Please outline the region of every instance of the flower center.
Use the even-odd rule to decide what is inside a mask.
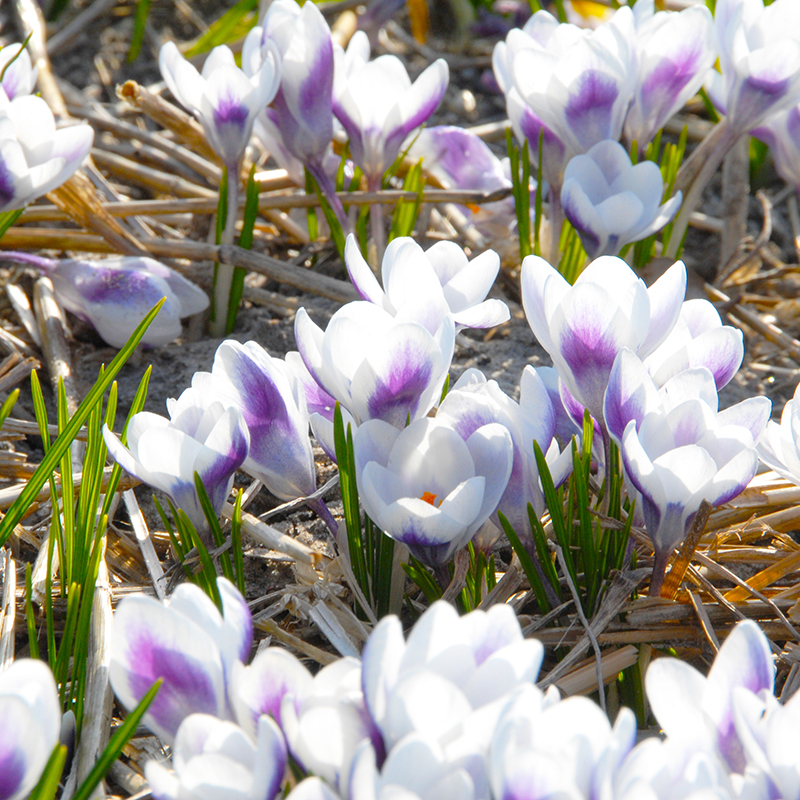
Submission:
[[[437,508],[441,504],[441,500],[439,503],[435,503],[437,495],[427,491],[424,491],[420,499],[429,504]]]

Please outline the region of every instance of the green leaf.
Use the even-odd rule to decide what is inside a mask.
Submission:
[[[243,492],[240,489],[236,494],[231,521],[231,537],[237,589],[245,596],[245,584],[242,540],[241,533],[241,524]]]
[[[398,237],[408,236],[412,234],[418,218],[422,202],[426,182],[422,172],[423,159],[420,158],[419,162],[412,167],[405,176],[403,190],[416,192],[417,196],[414,201],[398,200],[393,214],[391,230],[388,238],[388,242]]]
[[[144,696],[137,706],[127,717],[124,723],[114,734],[92,770],[73,796],[73,800],[88,800],[94,790],[120,755],[127,744],[133,736],[142,718],[153,701],[163,682],[163,679],[159,679]]]
[[[29,648],[31,658],[38,659],[39,657],[37,632],[32,600],[32,589],[31,566],[30,562],[27,562],[25,572],[25,609]]]
[[[59,787],[60,780],[62,775],[68,749],[65,745],[56,745],[51,754],[39,781],[33,791],[29,796],[28,800],[53,800]]]
[[[0,214],[0,236],[1,238],[16,221],[21,216],[25,209],[17,209],[15,210],[7,211]]]
[[[165,297],[150,311],[136,329],[126,344],[112,361],[100,380],[94,385],[69,422],[53,444],[20,495],[10,508],[0,523],[0,546],[4,545],[46,481],[51,477],[59,461],[68,450],[73,440],[93,409],[133,352],[150,324],[166,300]]]
[[[551,608],[543,582],[529,553],[513,528],[502,512],[498,512],[498,517],[502,527],[511,545],[519,560],[524,572],[535,595],[541,612],[546,614]]]
[[[194,477],[195,486],[199,499],[216,547],[219,548],[223,546],[225,542],[225,537],[221,527],[220,521],[208,495],[199,473],[195,472]],[[225,552],[220,557],[220,563],[224,577],[234,583],[234,577],[229,552]]]
[[[244,37],[256,21],[256,14],[260,0],[240,0],[216,21],[210,25],[207,31],[201,36],[185,51],[184,55],[187,59],[209,51],[218,45],[227,44]]]
[[[127,59],[129,63],[135,61],[140,53],[145,33],[146,25],[150,10],[151,4],[151,0],[137,0],[135,14],[134,27]]]

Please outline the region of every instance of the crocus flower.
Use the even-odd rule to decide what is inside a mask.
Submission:
[[[207,531],[208,524],[195,488],[195,473],[199,474],[214,509],[219,513],[232,488],[234,473],[241,467],[247,456],[249,443],[248,430],[240,412],[234,408],[225,409],[222,403],[203,396],[195,390],[186,389],[178,400],[170,399],[167,403],[170,419],[148,412],[140,412],[131,419],[127,431],[128,447],[124,446],[105,425],[103,430],[104,440],[111,456],[128,473],[168,495],[176,506],[184,511],[199,531]]]
[[[495,797],[501,797],[505,800],[526,800],[531,797],[600,797],[603,784],[609,782],[618,764],[630,751],[635,743],[636,725],[634,714],[627,708],[621,709],[612,728],[607,716],[597,705],[587,698],[573,697],[554,703],[534,686],[518,687],[502,713],[493,737],[490,764],[491,779]]]
[[[351,413],[357,423],[370,419],[380,419],[398,427],[427,414],[439,397],[453,355],[455,328],[451,316],[442,307],[441,297],[420,297],[417,304],[409,304],[394,316],[373,303],[355,302],[345,305],[334,314],[324,333],[310,318],[304,309],[299,310],[295,319],[295,333],[298,349],[309,372],[317,383]]]
[[[800,436],[798,432],[800,428],[800,384],[796,388],[792,399],[786,402],[782,412],[780,423],[770,421],[767,425],[765,433],[758,445],[759,457],[768,467],[793,483],[800,485]]]
[[[726,116],[729,125],[738,136],[758,126],[771,115],[797,104],[800,99],[800,6],[793,0],[778,0],[765,8],[761,0],[720,0],[715,7],[715,25],[721,73],[710,71],[707,86],[709,95],[714,103]]]
[[[88,155],[92,145],[94,133],[89,125],[83,124],[57,129],[53,115],[45,101],[35,96],[20,96],[0,110],[0,212],[23,208],[32,201],[60,186],[79,168]]]
[[[507,113],[518,141],[528,141],[530,159],[534,165],[538,164],[539,139],[542,138],[542,169],[544,178],[552,187],[560,188],[563,177],[563,171],[569,158],[565,144],[558,135],[523,98],[515,83],[513,66],[517,53],[527,49],[547,53],[553,57],[559,57],[572,45],[590,34],[573,25],[559,23],[557,19],[545,11],[539,11],[530,18],[522,29],[512,29],[508,34],[505,41],[495,45],[492,61],[494,75],[501,90],[505,96]]]
[[[447,63],[440,58],[427,68],[412,85],[404,65],[397,56],[385,55],[368,62],[369,48],[366,34],[358,31],[351,41],[347,53],[338,63],[334,88],[333,110],[349,135],[352,158],[363,170],[371,189],[379,189],[383,175],[398,155],[401,145],[410,132],[422,125],[434,112],[443,98],[449,79]]]
[[[363,742],[370,741],[383,753],[382,743],[366,712],[361,687],[361,663],[357,658],[345,657],[323,668],[315,677],[302,698],[298,698],[287,692],[283,697],[281,705],[281,725],[292,755],[304,771],[322,777],[346,798],[352,763],[356,753]]]
[[[634,8],[636,27],[633,43],[638,76],[634,95],[624,123],[625,138],[630,146],[635,141],[640,152],[644,152],[648,144],[669,119],[700,89],[715,59],[716,49],[712,14],[703,6],[691,6],[680,12],[661,11],[655,14],[653,0],[640,0]]]
[[[162,299],[166,301],[142,338],[143,345],[158,346],[171,342],[181,334],[181,319],[201,312],[209,306],[208,296],[201,289],[178,273],[152,258],[114,256],[98,260],[68,259],[50,259],[22,252],[4,252],[2,258],[34,265],[50,277],[60,305],[81,319],[91,324],[110,346],[121,348],[154,305]]]
[[[476,532],[496,509],[510,477],[513,459],[513,444],[508,429],[497,423],[480,426],[466,441],[452,428],[443,422],[429,418],[417,419],[402,431],[381,420],[372,420],[362,424],[355,433],[354,444],[359,494],[366,513],[391,537],[407,545],[414,556],[430,565],[440,567],[446,564],[456,550],[465,546]]]
[[[623,347],[629,347],[642,359],[654,351],[665,339],[675,324],[685,295],[686,271],[682,262],[676,262],[648,289],[623,260],[612,257],[602,257],[590,263],[571,287],[544,259],[528,255],[522,264],[522,296],[526,317],[538,341],[551,357],[562,381],[572,396],[602,424],[604,395],[615,358]]]
[[[646,238],[659,230],[671,220],[677,212],[682,199],[681,191],[664,203],[660,204],[664,188],[660,170],[654,162],[645,160],[634,166],[624,148],[617,141],[605,140],[595,145],[584,155],[577,155],[567,164],[561,195],[561,203],[566,217],[577,231],[588,256],[593,259],[603,255],[617,255],[624,245]]]
[[[468,369],[450,390],[438,410],[437,419],[447,422],[465,441],[481,426],[494,422],[502,424],[510,433],[514,447],[512,471],[498,508],[520,536],[530,532],[528,504],[532,504],[539,517],[544,513],[545,507],[533,445],[534,441],[538,443],[548,462],[555,485],[559,486],[568,476],[572,469],[571,449],[565,448],[563,454],[554,438],[557,422],[557,413],[543,379],[533,367],[527,366],[520,377],[519,402],[514,401],[502,391],[496,381],[489,381],[476,369]]]
[[[737,496],[755,476],[759,458],[754,444],[769,417],[772,403],[766,398],[755,397],[720,412],[700,399],[691,399],[677,405],[648,412],[639,424],[635,419],[628,422],[623,433],[621,453],[626,473],[640,494],[646,528],[655,550],[655,563],[651,594],[659,590],[670,554],[687,534],[698,508],[704,499],[713,505],[723,504]]]
[[[645,364],[656,385],[663,386],[670,378],[687,369],[705,366],[713,374],[717,391],[728,384],[740,367],[744,354],[742,331],[729,325],[723,325],[719,313],[709,301],[700,298],[684,301],[676,324],[663,343],[645,359]]]
[[[61,723],[60,703],[53,675],[44,662],[32,659],[18,659],[0,672],[0,800],[20,800],[27,797],[37,783],[59,738]]]
[[[243,344],[227,339],[217,349],[211,374],[198,372],[193,379],[193,385],[215,393],[227,404],[231,404],[241,412],[249,432],[250,448],[243,468],[266,485],[269,490],[279,498],[287,500],[310,495],[316,488],[316,472],[309,434],[309,419],[304,392],[294,373],[284,361],[272,357],[256,341]]]
[[[508,308],[501,300],[485,299],[499,271],[500,259],[495,251],[487,250],[469,261],[461,247],[453,242],[438,242],[425,251],[410,237],[397,237],[388,245],[382,260],[383,289],[362,255],[354,235],[350,234],[346,240],[345,261],[351,280],[362,298],[379,306],[394,316],[407,305],[417,306],[419,296],[442,298],[441,309],[449,311],[458,327],[489,328],[506,322],[511,317]]]
[[[789,109],[769,116],[760,126],[749,132],[769,146],[776,172],[788,184],[800,189],[800,105],[796,105]]]
[[[214,48],[206,59],[201,73],[181,55],[173,41],[163,44],[159,57],[159,66],[163,77],[173,95],[202,125],[209,143],[229,171],[235,173],[252,134],[254,119],[276,95],[280,81],[280,69],[278,55],[272,47],[266,46],[259,69],[249,77],[235,65],[234,56],[229,48],[223,44]]]
[[[452,763],[436,740],[419,734],[409,734],[390,751],[381,769],[378,768],[375,750],[368,742],[363,744],[354,761],[350,789],[351,800],[389,800],[401,793],[406,800],[436,800],[445,797],[455,800],[477,800],[481,796],[476,790],[476,783],[469,771],[464,766]]]
[[[0,73],[2,73],[2,87],[5,97],[0,96],[0,110],[7,104],[3,101],[10,101],[20,96],[30,95],[33,91],[38,77],[38,68],[33,66],[28,50],[18,43],[5,45],[0,51]]]
[[[587,151],[594,145],[606,139],[619,140],[627,110],[633,95],[636,76],[631,46],[633,19],[630,9],[622,8],[610,21],[588,35],[578,38],[568,46],[560,50],[524,47],[514,57],[512,68],[515,84],[520,96],[549,129],[564,143],[568,158]]]
[[[435,602],[420,618],[405,641],[400,620],[393,616],[384,617],[375,628],[364,648],[362,669],[364,694],[369,712],[382,734],[390,752],[410,733],[439,741],[447,753],[458,739],[466,735],[479,750],[488,746],[497,717],[505,704],[507,695],[519,686],[530,685],[537,677],[543,657],[543,648],[536,639],[524,639],[517,617],[509,605],[494,605],[487,611],[474,611],[462,617],[446,601]]]
[[[267,147],[276,145],[305,165],[322,187],[329,180],[323,166],[331,145],[333,133],[332,93],[334,68],[333,45],[328,25],[315,3],[307,3],[301,7],[293,0],[276,0],[270,4],[262,23],[251,31],[243,45],[242,62],[245,73],[253,74],[260,68],[265,47],[277,47],[281,68],[281,82],[273,103],[259,118],[258,130]]]
[[[248,606],[236,588],[224,578],[217,578],[217,584],[223,604],[222,615],[207,594],[194,584],[182,583],[164,603],[145,595],[132,595],[122,601],[115,612],[111,638],[111,660],[109,678],[115,693],[126,708],[133,709],[157,679],[162,678],[164,682],[144,718],[145,724],[167,742],[173,742],[183,720],[191,714],[200,713],[223,718],[231,717],[225,685],[235,663],[247,659],[252,643],[252,620]]]
[[[210,715],[197,713],[186,717],[178,730],[172,752],[174,772],[155,761],[149,761],[145,766],[145,775],[155,800],[272,800],[280,791],[287,760],[286,746],[280,730],[268,716],[262,716],[259,721],[257,737],[253,740],[238,726]]]
[[[743,621],[736,626],[721,647],[707,677],[685,662],[672,658],[659,658],[651,664],[645,678],[647,696],[658,723],[670,739],[685,743],[720,756],[734,772],[744,773],[745,755],[734,721],[733,696],[735,690],[740,687],[757,694],[761,691],[773,693],[774,671],[769,643],[755,622]]]

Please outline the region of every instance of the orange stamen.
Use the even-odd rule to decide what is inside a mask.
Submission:
[[[437,506],[436,505],[435,501],[437,496],[435,494],[425,491],[420,499],[429,504],[433,506]]]

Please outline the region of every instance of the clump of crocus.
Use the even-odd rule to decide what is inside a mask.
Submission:
[[[159,64],[162,75],[174,97],[201,122],[208,141],[227,170],[227,219],[221,242],[232,243],[238,216],[239,167],[252,133],[255,118],[275,96],[280,82],[279,59],[274,47],[267,46],[258,70],[248,77],[235,63],[233,54],[226,45],[215,47],[206,60],[201,73],[180,54],[174,42],[168,42],[160,49]],[[219,263],[215,273],[214,301],[211,328],[213,335],[220,336],[226,332],[234,267]]]
[[[2,258],[35,266],[51,279],[59,304],[79,318],[92,324],[102,338],[111,346],[121,348],[154,305],[166,297],[164,305],[141,339],[144,345],[157,346],[169,343],[181,335],[181,319],[204,311],[208,306],[208,297],[201,289],[175,271],[155,260],[147,257],[110,257],[93,261],[81,259],[50,259],[23,252],[10,251],[2,253]]]

